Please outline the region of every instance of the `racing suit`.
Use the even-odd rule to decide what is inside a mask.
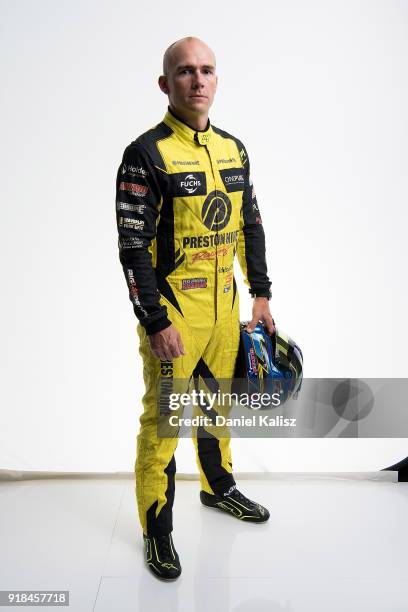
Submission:
[[[270,283],[267,274],[264,231],[249,172],[249,160],[244,146],[238,139],[209,124],[204,131],[195,131],[168,110],[162,122],[139,137],[126,148],[117,174],[116,203],[120,258],[136,316],[146,390],[143,400],[144,411],[140,419],[135,468],[138,511],[144,534],[151,536],[172,532],[172,509],[174,494],[176,437],[160,438],[157,434],[157,407],[160,400],[160,382],[164,379],[189,379],[194,376],[230,379],[233,375],[239,340],[239,306],[233,270],[234,256],[236,252],[251,295],[270,297]],[[194,437],[202,490],[223,495],[234,484],[229,437],[218,438],[208,433]],[[147,336],[164,329],[172,323],[180,333],[186,354],[169,362],[160,360],[151,352]]]

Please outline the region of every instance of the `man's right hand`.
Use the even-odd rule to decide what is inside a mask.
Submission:
[[[152,335],[148,336],[151,349],[154,355],[163,361],[171,361],[175,358],[185,355],[185,353],[181,337],[177,329],[172,324],[170,326]]]

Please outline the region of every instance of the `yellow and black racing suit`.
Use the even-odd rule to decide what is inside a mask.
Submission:
[[[157,409],[162,378],[190,379],[193,374],[225,379],[232,379],[239,340],[239,307],[233,271],[234,256],[236,252],[252,296],[270,296],[270,282],[267,275],[264,231],[249,172],[249,160],[244,146],[238,139],[208,123],[206,130],[196,132],[168,110],[162,122],[139,137],[126,148],[117,176],[116,204],[120,257],[134,310],[139,321],[138,330],[146,391],[143,399],[144,411],[140,419],[141,426],[137,441],[136,474],[136,494],[140,520],[145,534],[158,535],[172,531],[172,507],[174,498],[175,450],[178,438],[158,438],[157,433]],[[194,438],[202,490],[222,494],[234,485],[229,440],[208,434]],[[172,323],[181,334],[186,354],[169,362],[160,361],[151,352],[147,336],[166,328]]]

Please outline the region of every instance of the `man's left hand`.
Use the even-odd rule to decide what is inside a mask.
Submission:
[[[259,321],[263,323],[268,333],[272,336],[275,332],[275,325],[269,306],[269,300],[265,297],[258,297],[254,299],[252,311],[252,320],[247,324],[246,330],[250,333],[254,330]]]

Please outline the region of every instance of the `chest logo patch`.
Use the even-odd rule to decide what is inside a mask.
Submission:
[[[230,219],[232,207],[230,199],[225,193],[218,191],[213,191],[208,195],[203,204],[201,215],[204,224],[210,231],[220,231],[226,227]]]
[[[185,177],[185,179],[180,181],[180,187],[184,189],[187,193],[192,194],[196,192],[199,187],[201,187],[201,181],[192,174],[190,174]]]
[[[168,175],[169,179],[169,195],[173,197],[184,197],[205,196],[207,192],[206,176],[205,172],[195,172],[189,172],[173,173]]]

